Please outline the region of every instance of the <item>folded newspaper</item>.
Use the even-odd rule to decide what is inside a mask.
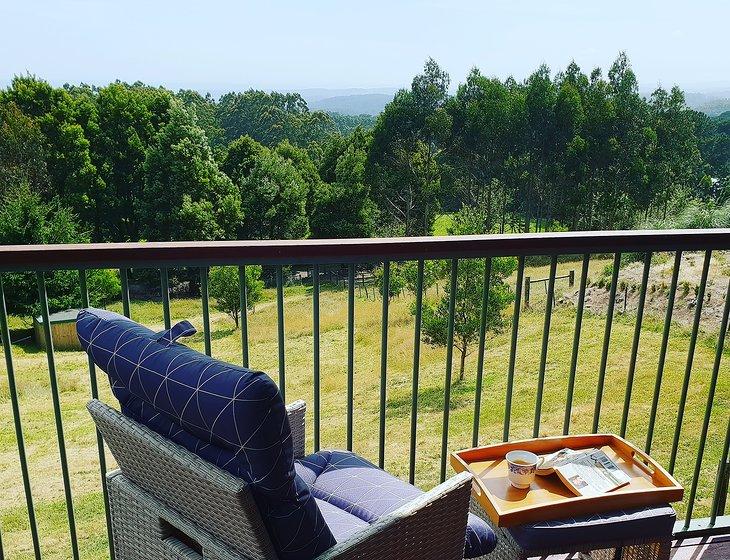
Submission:
[[[566,486],[578,496],[596,496],[619,488],[629,483],[631,479],[620,467],[601,450],[594,448],[583,450],[574,450],[566,448],[555,453],[545,456],[537,471],[538,475],[544,476],[549,474],[556,473]]]

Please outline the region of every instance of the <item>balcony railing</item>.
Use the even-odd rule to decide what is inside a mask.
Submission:
[[[595,232],[391,239],[147,243],[0,247],[0,323],[7,374],[7,398],[0,397],[1,421],[14,424],[14,434],[0,439],[17,443],[19,481],[5,481],[0,493],[26,500],[28,539],[27,552],[40,559],[44,535],[39,532],[36,497],[45,480],[33,479],[32,454],[25,445],[26,439],[39,440],[24,424],[1,273],[34,271],[43,323],[53,421],[57,439],[67,528],[73,558],[80,557],[72,481],[79,488],[70,471],[64,423],[70,413],[63,406],[49,316],[46,280],[48,271],[77,270],[82,306],[88,306],[87,273],[90,269],[118,269],[122,281],[121,308],[127,317],[131,311],[129,269],[157,269],[161,284],[161,313],[166,329],[172,324],[168,276],[170,269],[199,268],[204,350],[209,356],[214,349],[208,293],[208,267],[220,265],[238,265],[241,318],[241,361],[245,367],[251,362],[245,267],[252,264],[271,265],[275,271],[276,342],[279,386],[286,399],[288,373],[284,266],[295,265],[311,269],[311,353],[306,360],[307,376],[306,390],[312,412],[312,448],[320,449],[323,428],[332,420],[332,411],[324,415],[321,334],[321,272],[326,265],[342,265],[346,271],[346,374],[342,395],[334,391],[340,407],[328,407],[345,417],[343,446],[372,446],[371,458],[382,466],[389,460],[413,483],[419,475],[417,454],[425,455],[426,485],[446,478],[448,452],[456,448],[524,436],[570,433],[578,426],[596,433],[600,429],[639,438],[647,452],[654,451],[688,489],[676,529],[677,536],[730,532],[730,516],[724,516],[730,470],[728,447],[730,443],[730,377],[724,344],[730,305],[730,257],[718,269],[724,303],[709,330],[701,327],[711,262],[730,250],[730,230]],[[356,441],[356,362],[356,265],[382,266],[382,284],[389,286],[393,262],[416,261],[416,286],[410,306],[413,322],[410,382],[398,383],[398,393],[410,395],[410,405],[402,421],[394,415],[389,372],[390,298],[380,298],[379,362],[362,369],[375,378],[377,412],[365,430],[368,442]],[[470,429],[454,434],[451,426],[456,298],[460,260],[485,259],[473,394],[458,393],[471,416]],[[448,286],[448,322],[440,400],[443,409],[434,414],[432,401],[427,402],[428,419],[422,409],[422,312],[424,304],[424,262],[437,259],[449,262],[442,286]],[[511,277],[513,297],[504,342],[505,367],[489,378],[484,372],[503,359],[492,354],[487,326],[490,271],[495,257],[517,256],[517,272]],[[624,253],[636,253],[643,264],[635,311],[622,317],[622,330],[630,332],[628,348],[617,351],[611,340],[618,321],[616,300],[621,294],[620,267]],[[571,330],[569,336],[550,341],[551,323],[556,313],[555,291],[558,263],[568,260],[579,266],[575,303],[568,308]],[[686,330],[672,322],[684,254],[699,252],[699,274],[691,319]],[[661,257],[672,262],[669,286],[661,292],[667,303],[664,318],[647,326],[645,316],[651,266]],[[586,310],[590,264],[600,258],[611,263],[607,304],[599,316]],[[525,310],[523,294],[525,271],[538,256],[549,266],[544,299]],[[520,366],[520,345],[531,336],[520,329],[521,321],[541,312],[537,366]],[[643,333],[656,333],[651,351],[652,376],[637,376]],[[580,377],[581,351],[590,344],[601,348],[597,371]],[[546,388],[558,373],[566,396],[546,409]],[[96,440],[104,504],[107,508],[103,478],[108,462],[99,434]],[[394,429],[407,435],[408,449],[393,449],[386,444]],[[707,356],[708,367],[699,382],[692,372],[698,350]],[[99,387],[95,365],[88,361],[89,397],[99,397]],[[599,334],[586,341],[585,320],[600,324]],[[669,398],[663,393],[668,377],[678,380]],[[682,349],[670,345],[670,336],[681,330]],[[92,424],[80,408],[73,420]],[[619,389],[614,373],[624,367]],[[608,409],[617,411],[610,422],[604,418]],[[553,359],[550,347],[565,350]],[[661,439],[656,433],[660,424],[664,429]],[[12,521],[23,529],[26,521]],[[700,508],[704,517],[694,518]]]

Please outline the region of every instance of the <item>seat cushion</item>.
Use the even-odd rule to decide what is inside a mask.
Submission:
[[[671,535],[676,518],[673,508],[667,505],[645,507],[558,520],[539,522],[509,528],[508,530],[516,542],[526,551],[566,547],[579,548],[582,544],[591,545],[621,541],[644,540],[654,536],[667,537]]]
[[[368,523],[372,523],[382,516],[392,512],[423,494],[421,490],[391,475],[354,453],[345,451],[322,451],[295,461],[295,467],[300,477],[310,485],[311,491],[316,498],[339,508]],[[465,558],[473,558],[489,553],[496,545],[496,537],[487,524],[482,520],[470,514],[466,537]]]
[[[185,321],[167,331],[156,333],[120,315],[102,310],[89,309],[80,311],[77,321],[77,331],[81,344],[98,366],[108,374],[113,392],[120,403],[123,413],[247,482],[279,557],[284,560],[309,559],[330,548],[335,541],[306,483],[296,475],[294,468],[292,437],[285,406],[276,385],[266,374],[215,360],[176,342],[179,337],[193,334],[196,330]]]
[[[325,501],[314,498],[324,519],[337,542],[343,542],[361,530],[368,527],[370,525],[361,519]]]

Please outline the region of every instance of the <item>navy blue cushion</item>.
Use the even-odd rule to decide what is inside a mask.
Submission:
[[[593,545],[618,541],[646,540],[653,536],[665,537],[671,534],[677,516],[670,505],[659,505],[557,520],[539,522],[508,528],[515,541],[525,550],[542,550],[552,548],[568,547],[572,550],[583,545]]]
[[[359,518],[368,523],[372,523],[382,516],[397,509],[423,494],[421,490],[393,476],[353,453],[344,451],[321,451],[296,461],[295,467],[300,477],[308,483],[315,498],[329,503]],[[496,536],[486,523],[470,513],[466,535],[465,558],[474,558],[491,552],[496,544]]]
[[[343,542],[361,530],[370,526],[367,522],[323,500],[315,499],[316,502],[330,530],[334,536],[337,542]]]
[[[334,545],[335,540],[305,482],[295,474],[291,432],[285,407],[276,385],[266,374],[217,361],[174,341],[196,331],[186,321],[162,333],[156,333],[118,314],[94,309],[79,312],[77,327],[80,342],[96,364],[109,375],[113,392],[121,404],[122,412],[249,483],[254,497],[278,555],[284,560],[310,559]]]

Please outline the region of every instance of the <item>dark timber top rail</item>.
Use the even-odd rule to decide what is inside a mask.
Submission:
[[[706,229],[702,230],[664,230],[606,231],[435,237],[304,240],[257,240],[194,242],[108,243],[89,244],[0,246],[0,271],[33,271],[54,269],[201,266],[216,264],[274,264],[379,262],[385,258],[391,260],[462,258],[493,256],[519,256],[621,252],[628,251],[650,252],[674,250],[690,251],[707,249],[730,250],[730,229]]]

